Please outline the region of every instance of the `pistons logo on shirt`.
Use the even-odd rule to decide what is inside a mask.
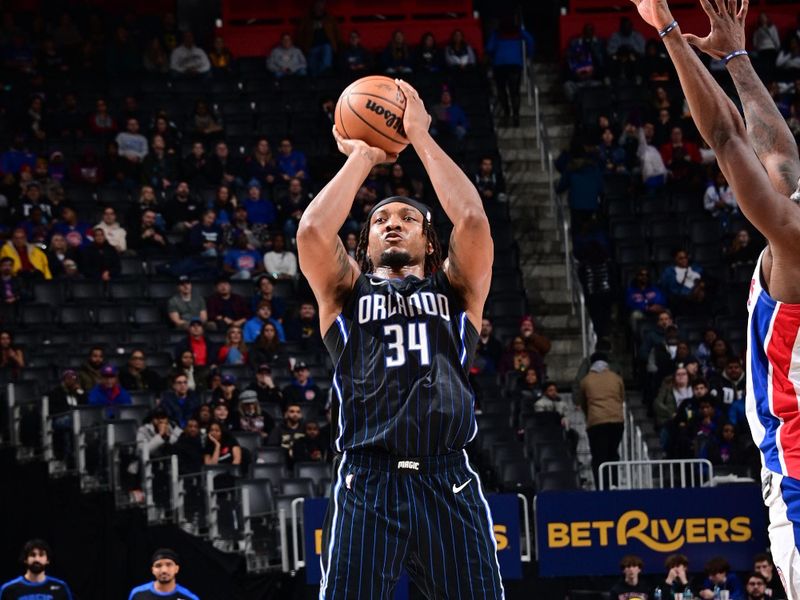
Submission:
[[[237,265],[240,270],[251,270],[255,268],[255,260],[253,256],[247,255],[243,255],[237,259]]]
[[[69,246],[73,247],[77,247],[82,245],[83,241],[83,235],[78,230],[74,230],[67,233],[65,237],[67,242]]]

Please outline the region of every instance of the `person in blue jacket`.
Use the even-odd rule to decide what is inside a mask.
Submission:
[[[491,33],[486,44],[486,51],[490,58],[498,95],[498,101],[502,111],[503,122],[506,126],[511,115],[514,127],[519,126],[520,90],[524,60],[534,56],[534,38],[521,27],[518,16],[509,16],[502,19],[497,30]]]

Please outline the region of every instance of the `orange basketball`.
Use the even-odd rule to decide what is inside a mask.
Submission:
[[[404,95],[393,79],[385,76],[368,76],[357,80],[348,86],[340,96],[335,109],[335,124],[339,133],[346,139],[359,139],[371,146],[378,147],[389,153],[398,153],[409,143],[403,128],[403,118],[406,101]]]

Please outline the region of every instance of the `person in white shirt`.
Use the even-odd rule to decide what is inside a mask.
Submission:
[[[124,157],[132,162],[140,163],[145,158],[148,153],[148,143],[146,138],[139,131],[139,124],[137,119],[133,118],[128,118],[126,126],[126,131],[121,132],[116,136],[116,140],[118,147],[119,155]]]
[[[275,279],[294,279],[297,275],[297,258],[295,254],[285,248],[285,237],[281,234],[275,234],[272,239],[272,250],[264,254],[264,264],[266,272]]]
[[[172,51],[170,58],[170,70],[181,75],[202,75],[210,73],[211,65],[207,55],[205,51],[195,45],[194,37],[192,31],[188,31],[183,33],[183,42]]]
[[[766,14],[762,12],[758,18],[758,26],[753,32],[752,37],[753,49],[760,53],[766,51],[771,51],[775,53],[779,51],[781,46],[779,34],[777,28]]]
[[[307,62],[305,57],[300,49],[293,45],[292,36],[286,33],[281,36],[280,44],[272,50],[267,60],[267,69],[277,78],[289,75],[298,75],[302,76],[306,75],[307,66]]]
[[[127,250],[127,232],[117,221],[115,209],[111,205],[104,208],[101,222],[95,225],[95,229],[102,229],[109,244],[116,249],[120,254]]]
[[[733,192],[721,171],[717,171],[714,182],[710,182],[705,192],[703,201],[705,210],[709,212],[715,217],[719,217],[728,214],[738,212],[738,205],[734,196]]]
[[[646,187],[653,189],[660,187],[665,184],[666,180],[667,170],[659,150],[647,140],[652,140],[654,132],[654,125],[651,123],[646,123],[637,130],[639,144],[637,150],[637,155],[641,164],[642,180]]]

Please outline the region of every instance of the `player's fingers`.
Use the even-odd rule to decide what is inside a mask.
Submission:
[[[695,35],[690,33],[686,33],[681,35],[689,44],[699,48],[702,44],[702,39]]]
[[[738,20],[743,23],[746,18],[749,6],[749,0],[742,0],[742,3],[737,15]]]
[[[414,88],[408,83],[401,79],[396,79],[395,81],[398,86],[403,92],[406,97],[406,101],[413,100],[418,100],[418,94]]]
[[[738,7],[738,0],[728,0],[727,13],[731,18],[735,18],[737,13]]]
[[[712,6],[709,0],[699,0],[701,6],[705,13],[712,19],[718,17],[716,10]]]
[[[723,12],[724,8],[723,8],[725,0],[713,0],[714,12],[715,15],[718,16]]]

